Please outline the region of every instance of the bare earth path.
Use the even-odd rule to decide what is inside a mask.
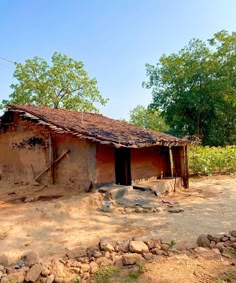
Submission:
[[[8,187],[0,182],[0,254],[4,253],[12,258],[16,258],[26,250],[37,250],[42,257],[59,256],[64,254],[66,248],[71,248],[80,245],[88,245],[97,241],[104,236],[115,239],[129,239],[134,236],[139,237],[160,237],[169,241],[176,240],[177,244],[194,244],[198,235],[209,232],[226,232],[236,228],[236,177],[218,177],[193,179],[189,190],[183,191],[168,199],[179,203],[184,212],[173,214],[166,211],[158,213],[137,213],[121,214],[116,207],[112,212],[104,213],[99,209],[102,200],[100,194],[85,194],[78,196],[61,197],[56,199],[25,203],[18,201],[9,201],[25,194],[29,195],[29,188]],[[66,192],[54,187],[41,189],[40,193],[38,188],[31,188],[31,196],[42,195],[62,195]],[[163,206],[158,198],[157,205]],[[9,197],[8,192],[13,192]]]

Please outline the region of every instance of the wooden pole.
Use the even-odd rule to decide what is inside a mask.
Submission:
[[[170,160],[171,172],[171,176],[173,179],[174,173],[174,162],[173,157],[172,148],[173,147],[169,146],[169,156]]]
[[[53,163],[54,166],[67,154],[71,151],[69,150],[67,150],[59,156]],[[51,168],[52,164],[45,169],[36,177],[35,177],[34,181],[36,181]]]
[[[49,166],[50,166],[48,178],[49,178],[49,182],[50,184],[54,184],[55,180],[54,173],[54,156],[53,139],[51,133],[49,135]]]

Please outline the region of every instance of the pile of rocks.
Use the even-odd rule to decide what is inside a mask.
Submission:
[[[236,249],[236,231],[229,231],[228,233],[218,234],[203,234],[198,237],[197,242],[198,246],[203,247],[214,249],[216,248],[223,252],[224,248],[231,248]]]
[[[176,256],[181,253],[204,253],[211,250],[216,251],[220,257],[223,256],[226,249],[236,249],[236,231],[230,231],[229,233],[223,234],[203,234],[198,237],[197,242],[198,247],[195,246],[186,248],[181,247],[177,249],[174,241],[166,243],[159,239],[143,240],[134,239],[127,241],[113,241],[105,238],[101,239],[98,244],[87,248],[79,247],[66,251],[65,255],[59,259],[53,259],[47,262],[40,259],[37,252],[31,251],[23,255],[20,259],[13,263],[9,263],[8,258],[4,255],[0,256],[0,283],[17,283],[30,282],[41,283],[82,282],[84,283],[89,282],[91,276],[97,272],[100,266],[104,267],[113,265],[118,266],[130,266],[147,261],[152,262],[159,261],[162,257]]]
[[[164,243],[159,239],[143,241],[139,240],[121,241],[113,242],[103,237],[97,245],[86,248],[79,247],[71,250],[67,250],[65,256],[60,259],[53,259],[47,263],[41,260],[36,252],[32,251],[25,254],[16,262],[9,264],[8,259],[5,255],[0,256],[0,275],[1,283],[5,283],[16,282],[20,283],[27,282],[48,283],[57,282],[73,282],[83,280],[80,282],[87,282],[92,274],[97,273],[99,266],[103,267],[112,265],[121,266],[134,265],[141,262],[148,261],[153,261],[163,256],[167,257],[173,254],[172,245],[167,243]]]

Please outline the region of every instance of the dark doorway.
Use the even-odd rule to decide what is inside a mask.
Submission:
[[[131,185],[131,177],[130,158],[130,149],[126,148],[118,148],[120,149],[115,149],[115,168],[116,180],[116,184],[125,185]]]

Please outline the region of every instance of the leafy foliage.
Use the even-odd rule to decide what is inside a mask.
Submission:
[[[107,100],[102,97],[97,87],[97,83],[96,79],[90,79],[87,72],[84,69],[84,64],[57,52],[55,52],[52,57],[52,62],[51,66],[43,59],[36,57],[26,60],[25,64],[15,63],[16,67],[13,77],[18,81],[16,84],[12,84],[11,87],[14,91],[10,96],[10,101],[3,101],[2,104],[10,103],[21,104],[32,104],[52,107],[55,108],[63,108],[97,112],[98,110],[93,103],[107,104]]]
[[[159,111],[145,108],[144,106],[139,105],[134,108],[134,109],[130,111],[130,119],[129,121],[130,123],[143,128],[161,132],[169,130],[168,129],[168,127],[161,116]]]
[[[163,55],[155,66],[148,64],[146,66],[147,75],[149,80],[143,83],[143,86],[152,90],[153,100],[149,107],[151,109],[156,109],[160,111],[166,122],[171,128],[173,133],[179,136],[194,135],[201,137],[204,145],[219,145],[234,144],[236,140],[236,35],[235,31],[231,34],[225,31],[222,31],[215,34],[213,38],[206,43],[198,39],[191,40],[187,46],[180,50],[177,54]]]
[[[194,147],[194,146],[190,147],[189,154],[189,163],[190,173],[194,175],[201,175],[224,174],[231,174],[236,173],[236,145],[232,146],[220,147],[207,147],[209,146],[204,147],[198,146]]]

